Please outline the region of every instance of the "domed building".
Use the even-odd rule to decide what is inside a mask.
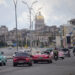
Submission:
[[[44,18],[41,14],[41,12],[39,12],[39,13],[35,18],[35,30],[40,30],[44,28],[45,27]]]

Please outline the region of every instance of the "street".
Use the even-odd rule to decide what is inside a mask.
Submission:
[[[0,75],[75,75],[75,57],[73,56],[70,58],[65,58],[64,60],[60,60],[56,61],[54,61],[54,59],[52,64],[42,63],[34,64],[32,65],[34,66],[30,67],[26,65],[22,65],[24,66],[21,65],[16,67],[13,67],[12,60],[8,60],[7,65],[2,67],[0,65]]]
[[[74,6],[75,8],[75,0],[0,0],[0,75],[75,75],[75,13]]]

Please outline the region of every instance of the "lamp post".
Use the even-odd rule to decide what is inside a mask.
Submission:
[[[34,1],[30,7],[27,2],[23,1],[22,2],[26,5],[27,5],[29,11],[30,17],[30,31],[31,29],[32,22],[31,17],[32,17],[31,14],[33,13],[31,13],[33,5],[38,1]]]
[[[16,30],[16,40],[17,50],[18,52],[18,38],[17,27],[17,0],[13,0],[15,8],[15,18]]]
[[[35,3],[37,3],[37,1],[34,1],[31,5],[30,7],[27,2],[23,1],[22,2],[26,5],[27,5],[29,11],[30,19],[30,31],[32,28],[32,19],[31,21],[32,17],[32,8]],[[30,40],[30,44],[31,50],[32,52],[32,40]],[[32,37],[31,36],[31,38],[32,38]]]

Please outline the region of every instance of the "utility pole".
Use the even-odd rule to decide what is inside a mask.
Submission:
[[[27,5],[29,11],[30,19],[30,31],[32,28],[32,19],[31,21],[32,17],[32,9],[33,5],[38,1],[34,1],[31,5],[30,7],[27,2],[23,1],[22,2],[26,5]],[[31,38],[32,34],[31,33],[30,39],[31,37],[30,41],[30,45],[31,49],[32,52],[32,36]]]
[[[18,37],[17,26],[17,0],[13,0],[15,8],[15,18],[16,30],[16,40],[17,50],[18,52]]]

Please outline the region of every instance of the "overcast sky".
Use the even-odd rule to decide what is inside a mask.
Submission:
[[[75,0],[36,0],[38,1],[35,5],[34,3],[33,10],[36,12],[34,13],[33,11],[32,14],[33,12],[32,16],[36,15],[34,14],[37,13],[37,10],[41,7],[42,9],[40,10],[45,19],[45,21],[46,25],[50,26],[55,25],[59,26],[63,24],[66,24],[68,20],[75,18]],[[14,11],[14,5],[13,0],[0,0],[0,26],[2,25],[6,25],[10,30],[14,28],[15,28],[15,24]],[[18,28],[20,29],[25,28],[29,28],[29,15],[28,11],[29,13],[27,6],[22,3],[22,1],[23,1],[27,2],[31,7],[32,2],[36,1],[34,0],[17,0],[18,2],[17,6],[18,8],[17,7],[18,21]]]

